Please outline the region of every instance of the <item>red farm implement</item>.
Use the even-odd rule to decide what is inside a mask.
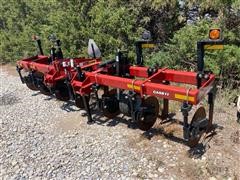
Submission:
[[[96,70],[101,59],[96,57],[90,58],[63,58],[61,47],[61,42],[54,37],[51,38],[55,46],[51,47],[50,56],[45,56],[42,51],[41,42],[36,36],[34,39],[37,43],[39,50],[39,55],[21,60],[17,62],[17,70],[21,79],[22,83],[25,83],[29,89],[36,91],[40,91],[43,95],[54,95],[57,99],[65,101],[75,98],[72,92],[70,84],[71,79],[75,72],[81,70],[86,70],[90,71],[92,70]],[[22,70],[29,73],[25,76],[22,75]],[[75,68],[71,67],[75,66]]]
[[[215,93],[215,75],[210,72],[204,70],[204,51],[207,49],[221,49],[223,43],[220,39],[220,29],[213,29],[209,32],[210,36],[209,40],[200,41],[197,43],[198,57],[198,72],[193,72],[179,71],[166,68],[152,67],[144,67],[143,55],[142,54],[143,48],[150,48],[155,46],[154,42],[150,40],[150,35],[145,33],[142,40],[136,42],[137,63],[135,65],[131,64],[124,52],[118,51],[114,60],[102,62],[94,56],[92,59],[62,59],[56,58],[47,64],[49,57],[39,55],[33,58],[19,61],[17,69],[22,68],[30,71],[28,76],[23,78],[20,72],[21,79],[29,86],[28,82],[32,74],[40,72],[43,76],[42,83],[49,89],[54,91],[57,98],[56,90],[64,93],[68,92],[68,98],[66,100],[70,99],[74,100],[77,106],[86,110],[88,117],[88,123],[94,123],[91,111],[89,100],[91,97],[95,97],[97,106],[103,113],[103,115],[109,118],[113,118],[121,113],[127,116],[131,117],[131,121],[136,123],[141,130],[148,131],[155,123],[157,118],[166,119],[169,114],[169,100],[182,102],[181,109],[183,117],[183,135],[184,139],[191,147],[196,145],[199,141],[202,135],[210,131],[212,126]],[[198,105],[206,97],[208,97],[208,114],[203,106]],[[191,121],[188,120],[189,113],[193,106],[198,107]],[[93,56],[97,50],[95,44],[90,45]],[[60,88],[56,88],[58,81],[62,82],[60,87],[65,86],[64,91]],[[31,80],[29,85],[35,87],[29,89],[40,89],[38,84],[37,88]],[[79,65],[85,61],[88,65]],[[163,103],[163,107],[159,106]]]

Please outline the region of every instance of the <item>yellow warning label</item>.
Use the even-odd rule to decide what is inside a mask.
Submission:
[[[88,64],[92,64],[96,62],[96,60],[91,60],[93,61],[89,61]]]
[[[225,47],[222,45],[204,45],[204,49],[207,50],[211,50],[222,49]]]
[[[142,44],[142,48],[154,48],[155,46],[155,44],[150,43],[152,44],[149,43],[147,44]]]
[[[187,97],[186,95],[176,94],[175,93],[175,98],[178,99],[187,101],[191,101],[194,102],[194,97],[190,96]]]
[[[128,88],[140,91],[141,87],[140,89],[140,86],[138,86],[134,85],[134,86],[131,84],[127,84],[127,86]]]

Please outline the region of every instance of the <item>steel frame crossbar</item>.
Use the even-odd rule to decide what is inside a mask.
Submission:
[[[126,90],[134,91],[142,96],[154,96],[165,99],[179,101],[181,102],[186,101],[192,104],[198,104],[211,89],[212,89],[215,76],[211,74],[208,79],[202,82],[202,86],[198,89],[196,88],[197,78],[196,79],[197,73],[192,72],[178,71],[174,70],[170,70],[166,68],[160,69],[155,73],[151,76],[148,76],[147,69],[149,68],[145,67],[131,66],[130,69],[130,75],[134,78],[119,77],[107,74],[103,74],[101,68],[96,71],[89,72],[85,72],[86,78],[82,83],[75,78],[74,77],[71,83],[76,92],[82,95],[90,93],[92,85],[96,84],[104,86]],[[195,87],[184,87],[176,85],[174,84],[189,84]]]

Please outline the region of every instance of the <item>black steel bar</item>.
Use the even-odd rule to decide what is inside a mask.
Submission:
[[[90,108],[89,102],[87,100],[87,96],[83,95],[82,97],[85,109],[87,113],[88,118],[88,122],[86,123],[90,124],[94,123],[94,119],[93,121]]]
[[[212,124],[214,111],[214,103],[217,90],[217,88],[215,84],[213,88],[208,94],[208,98],[209,110],[209,118],[208,118],[210,126],[208,126],[207,132],[210,132],[212,128]]]
[[[42,40],[38,39],[36,40],[39,51],[40,56],[41,55],[44,55],[41,44],[41,41]]]
[[[163,108],[162,115],[162,119],[166,119],[168,117],[169,111],[169,100],[167,99],[163,99]],[[168,81],[164,82],[164,84],[169,85],[170,83],[171,82]]]
[[[51,60],[51,64],[55,59],[55,55],[56,57],[55,50],[56,50],[53,46],[50,51]]]
[[[92,43],[91,46],[93,53],[93,58],[96,58],[96,53],[95,52],[94,45]]]
[[[135,45],[136,47],[136,57],[137,55],[136,63],[138,66],[142,66],[143,65],[143,61],[142,48],[142,42],[141,41],[137,41]]]
[[[205,51],[204,46],[207,45],[223,45],[223,40],[211,41],[213,40],[205,40],[201,41],[198,41],[197,44],[197,69],[198,71],[196,79],[197,77],[197,88],[200,88],[201,87],[202,79],[204,75],[204,59]]]
[[[23,84],[25,83],[24,80],[23,76],[22,78],[21,70],[24,68],[20,67],[20,69],[17,65],[16,68],[16,69],[19,75],[20,79]]]
[[[188,121],[189,111],[191,110],[192,106],[186,102],[183,102],[182,107],[181,105],[181,110],[183,117],[183,136],[185,140],[188,140],[189,138],[189,125]]]
[[[61,41],[59,40],[56,41],[57,49],[56,55],[58,59],[63,59],[63,55],[61,47]]]
[[[69,77],[68,79],[67,77],[65,84],[66,83],[68,91],[68,92],[70,99],[70,100],[74,100],[74,96],[72,88],[70,81]]]
[[[119,76],[121,75],[120,68],[121,55],[121,51],[120,53],[119,49],[116,55],[116,75]]]

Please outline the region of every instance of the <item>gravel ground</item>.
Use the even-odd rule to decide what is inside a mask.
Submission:
[[[84,110],[80,110],[70,104],[63,103],[54,99],[29,90],[20,81],[11,68],[2,65],[0,73],[0,119],[1,126],[0,131],[0,179],[64,179],[213,179],[240,179],[240,163],[240,125],[235,122],[235,110],[230,107],[223,108],[217,107],[215,115],[215,132],[209,137],[204,140],[202,144],[193,149],[189,149],[180,138],[182,128],[173,122],[158,125],[149,134],[143,134],[141,130],[128,128],[126,122],[126,118],[118,117],[113,120],[107,120],[98,115],[94,115],[97,123],[88,126]],[[180,117],[178,112],[176,119]]]

